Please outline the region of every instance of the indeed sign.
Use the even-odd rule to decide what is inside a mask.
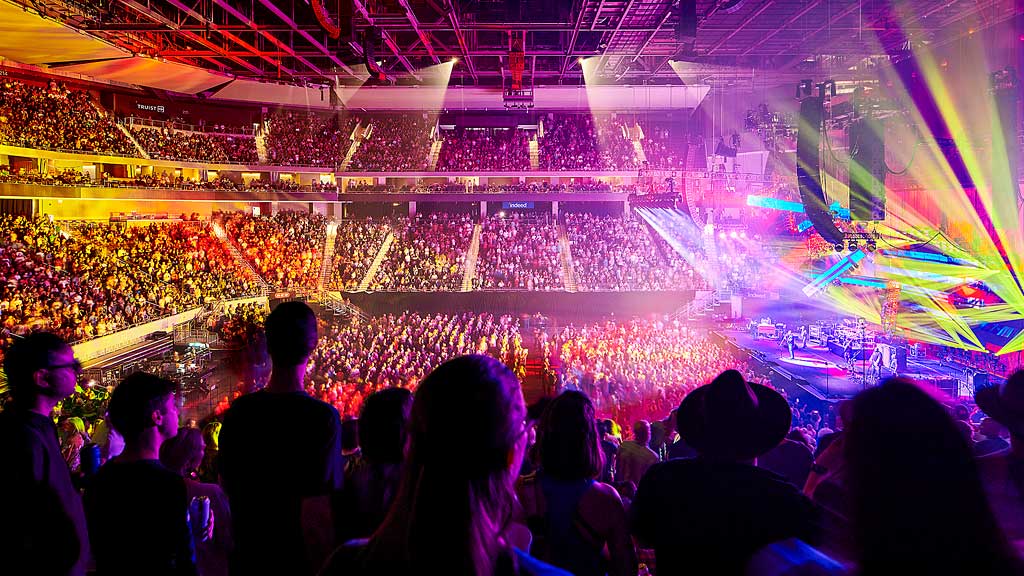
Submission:
[[[530,201],[512,202],[506,202],[508,201],[502,203],[502,208],[507,210],[510,209],[534,209],[534,202]]]

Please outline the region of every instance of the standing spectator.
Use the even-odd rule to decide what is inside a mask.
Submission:
[[[649,448],[651,429],[649,422],[640,420],[633,424],[633,440],[624,441],[619,447],[616,471],[616,481],[621,482],[632,482],[634,486],[638,485],[645,472],[659,460],[657,454]]]
[[[91,482],[85,494],[85,503],[97,572],[100,576],[145,574],[162,575],[197,575],[193,538],[188,517],[189,502],[185,481],[179,474],[164,467],[159,460],[160,446],[177,433],[179,412],[174,393],[175,383],[149,374],[138,372],[127,376],[112,393],[108,409],[112,424],[126,440],[122,454],[103,465]]]
[[[1020,563],[1013,553],[986,498],[970,446],[944,407],[908,380],[894,379],[861,393],[854,401],[853,414],[844,441],[848,471],[852,528],[855,546],[854,558],[860,575],[897,574],[968,574],[1003,575],[1020,574]]]
[[[555,576],[568,574],[546,565],[522,552],[530,539],[524,528],[512,522],[517,507],[514,486],[526,447],[525,408],[519,381],[509,368],[489,356],[475,355],[459,357],[442,364],[423,380],[415,396],[411,412],[407,456],[399,492],[384,523],[368,541],[352,543],[339,549],[323,572],[324,576],[386,574],[453,574],[477,576],[538,574]]]
[[[206,483],[198,480],[198,469],[203,459],[205,446],[202,432],[196,428],[181,427],[175,437],[165,441],[160,450],[160,460],[168,468],[185,478],[187,491],[190,503],[196,497],[204,497],[209,499],[211,510],[216,521],[212,538],[196,543],[196,552],[198,569],[201,576],[227,576],[229,554],[233,544],[231,531],[230,512],[226,496],[220,486],[214,483]]]
[[[397,492],[406,436],[406,427],[412,403],[412,392],[401,388],[389,388],[370,395],[365,401],[359,418],[358,443],[361,450],[346,460],[344,489],[334,510],[337,520],[335,529],[339,541],[344,542],[352,539],[369,537],[382,523]]]
[[[613,422],[609,419],[603,419],[598,422],[599,431],[601,435],[601,446],[604,462],[601,481],[609,484],[613,482],[615,477],[615,461],[616,463],[619,448],[618,444],[614,441],[613,430]]]
[[[219,452],[219,439],[222,423],[214,421],[209,423],[203,428],[202,437],[204,444],[204,454],[198,470],[199,482],[219,484],[218,458]]]
[[[1011,447],[979,459],[980,472],[992,507],[1004,532],[1020,554],[1024,554],[1024,371],[1017,371],[1004,384],[979,390],[976,394],[977,405],[986,414],[1009,430]]]
[[[567,391],[554,399],[546,410],[540,424],[539,437],[541,468],[536,474],[524,478],[518,490],[534,540],[532,550],[540,559],[567,570],[578,576],[631,576],[636,574],[637,565],[634,547],[628,532],[626,514],[622,501],[613,487],[595,480],[602,472],[602,452],[592,403],[581,391]],[[607,545],[607,558],[603,552]]]
[[[80,467],[80,456],[81,450],[85,445],[91,441],[86,431],[84,421],[79,417],[70,417],[62,421],[60,428],[60,437],[62,454],[66,461],[70,470],[74,473],[78,472]]]
[[[979,433],[984,438],[974,444],[974,450],[976,455],[980,457],[999,452],[1009,448],[1010,445],[1004,437],[1007,434],[1005,428],[992,418],[984,418],[981,422],[979,428]]]
[[[680,436],[700,454],[697,458],[674,460],[654,465],[644,477],[638,488],[632,509],[634,534],[640,543],[654,548],[659,575],[695,574],[742,575],[748,561],[757,550],[771,543],[793,537],[814,543],[817,536],[817,514],[812,504],[792,485],[779,476],[755,466],[757,457],[778,445],[789,430],[791,415],[787,402],[780,394],[765,386],[746,383],[739,371],[727,370],[707,385],[695,390],[684,399],[677,413]]]
[[[312,310],[302,302],[286,302],[278,306],[265,320],[267,349],[273,364],[269,385],[263,390],[239,397],[225,414],[220,440],[220,472],[232,512],[236,544],[233,574],[313,574],[316,567],[307,555],[302,526],[303,514],[323,505],[323,499],[342,487],[341,421],[338,411],[332,406],[309,396],[303,387],[310,356],[318,343],[317,320]],[[267,424],[273,424],[273,433],[267,434]]]
[[[0,574],[84,575],[89,554],[86,522],[81,500],[72,483],[69,471],[58,444],[57,430],[51,417],[54,408],[74,391],[77,376],[81,369],[72,349],[60,338],[51,333],[39,332],[14,341],[5,353],[4,366],[12,401],[0,414],[0,458],[4,468],[0,478],[0,493],[4,494],[3,517],[0,523]]]
[[[814,459],[811,449],[806,444],[787,438],[776,447],[759,457],[757,463],[759,467],[769,470],[781,476],[798,488],[803,488],[811,471]]]

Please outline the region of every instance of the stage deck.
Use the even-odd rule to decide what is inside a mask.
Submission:
[[[794,349],[795,358],[791,359],[788,350],[776,341],[756,338],[747,331],[729,330],[719,332],[740,347],[763,359],[770,367],[798,382],[805,381],[801,386],[820,399],[839,399],[852,397],[865,388],[876,385],[878,379],[863,380],[861,375],[865,364],[858,360],[854,362],[853,371],[849,370],[846,362],[842,357],[832,353],[824,346],[812,346]],[[962,391],[964,378],[962,372],[935,359],[924,359],[908,358],[908,371],[900,375],[924,382],[955,379],[962,383],[956,389]],[[883,367],[881,377],[886,378],[895,375]]]

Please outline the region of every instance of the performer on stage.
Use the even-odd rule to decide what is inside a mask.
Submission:
[[[881,377],[882,360],[882,354],[880,348],[876,346],[870,358],[870,373],[871,377],[876,378],[876,379]]]
[[[788,348],[789,354],[790,359],[795,359],[794,346],[795,348],[795,334],[791,331],[787,331],[787,332],[784,338],[784,343]]]

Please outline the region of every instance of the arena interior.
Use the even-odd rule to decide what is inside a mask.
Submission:
[[[40,333],[55,334],[74,351],[76,386],[50,406],[75,489],[84,492],[92,549],[61,569],[0,569],[4,573],[118,574],[118,556],[157,574],[384,574],[450,567],[457,574],[783,574],[778,558],[830,574],[1018,574],[1024,531],[1024,362],[1024,247],[1019,70],[1024,62],[1024,2],[1015,0],[0,0],[0,356],[12,367],[0,384],[7,413],[17,410],[28,386],[46,397],[47,365],[19,385],[22,358],[8,354]],[[318,335],[295,390],[336,409],[346,484],[358,468],[369,398],[408,389],[413,407],[405,453],[416,453],[417,415],[432,408],[416,392],[436,368],[464,355],[486,355],[506,365],[519,381],[530,439],[514,501],[530,513],[522,478],[532,478],[548,499],[588,498],[551,485],[555,436],[565,462],[574,434],[593,433],[601,443],[603,467],[573,480],[598,481],[619,505],[583,532],[550,509],[509,569],[486,538],[467,545],[450,524],[453,548],[387,548],[402,514],[382,504],[374,523],[336,532],[370,540],[369,555],[258,558],[259,540],[237,524],[254,514],[238,488],[209,468],[236,400],[274,393],[281,369],[267,315],[290,301],[304,303],[316,314]],[[203,430],[204,466],[175,470],[191,482],[223,486],[235,514],[216,526],[237,536],[194,535],[192,563],[96,542],[96,526],[115,526],[128,516],[94,521],[89,491],[117,457],[111,397],[140,371],[171,382],[181,431]],[[820,515],[815,532],[731,528],[659,499],[656,483],[679,455],[719,462],[683,420],[683,399],[738,370],[744,392],[716,413],[703,398],[702,429],[743,433],[759,416],[746,404],[766,390],[789,404],[790,427],[754,458]],[[932,518],[942,485],[944,498],[978,503],[999,524],[970,548],[957,538],[988,520],[958,509]],[[894,465],[884,487],[857,470],[869,435],[857,420],[899,446],[880,450],[876,466]],[[681,535],[655,516],[660,506],[691,512],[707,533]],[[1001,488],[988,485],[992,455],[1005,458]],[[965,477],[916,491],[911,478]],[[887,525],[884,543],[865,536],[872,520]],[[285,414],[264,428],[272,436],[291,426]],[[739,420],[728,427],[708,422],[723,410]],[[788,515],[787,508],[766,505],[747,514]],[[375,564],[373,550],[391,550],[394,564]],[[946,408],[937,423],[925,416],[932,404]],[[385,498],[411,498],[404,482]],[[388,474],[412,474],[400,458]],[[860,510],[885,502],[889,515]],[[700,495],[699,479],[678,486]],[[690,542],[673,554],[673,534]],[[589,407],[574,421],[572,401]],[[11,479],[3,490],[29,490]]]

